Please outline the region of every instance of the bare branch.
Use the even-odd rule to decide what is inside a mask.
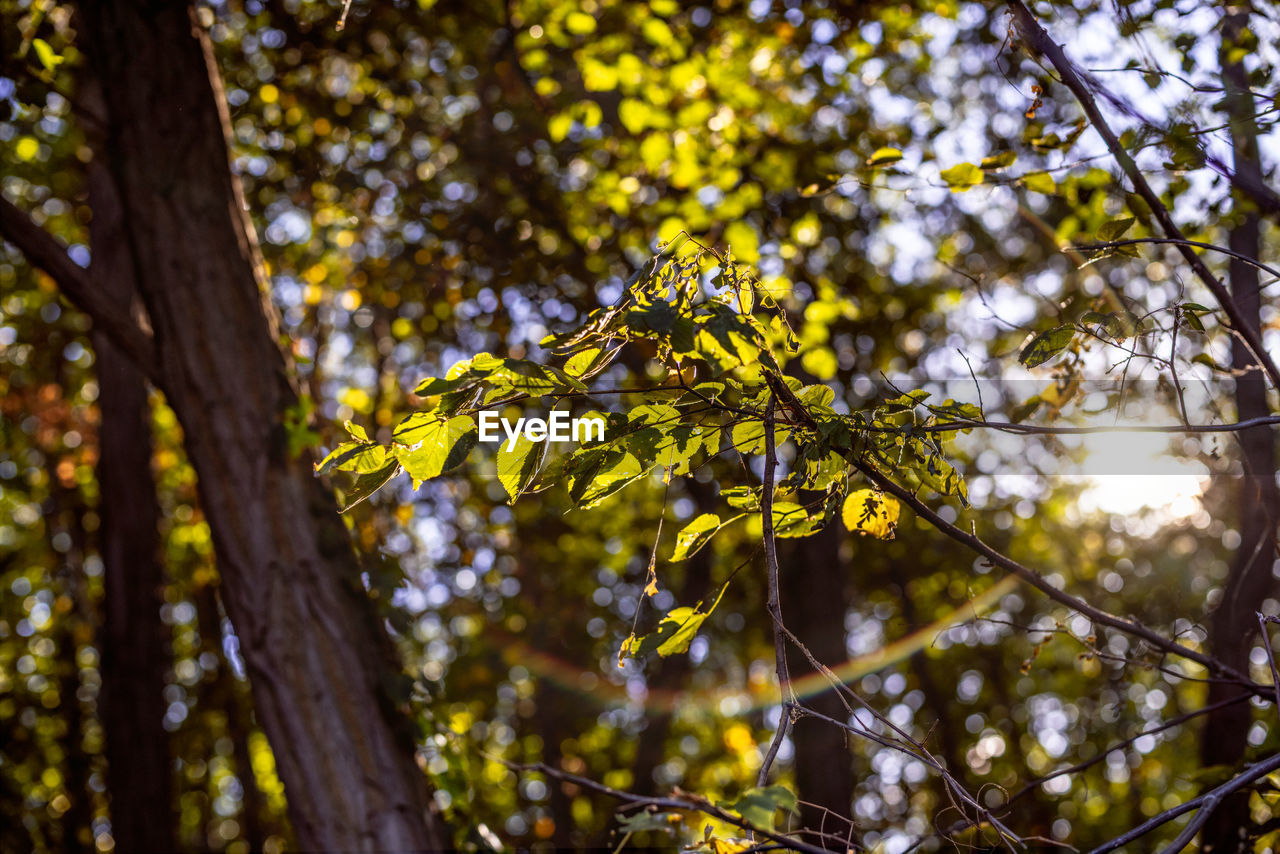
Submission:
[[[66,247],[46,230],[38,225],[24,212],[6,199],[0,196],[0,236],[23,253],[29,263],[42,269],[54,279],[62,293],[79,309],[89,316],[95,325],[152,381],[158,379],[153,338],[138,325],[107,291],[97,286],[89,272],[75,263],[67,253]]]
[[[628,805],[647,805],[662,809],[700,812],[780,845],[786,849],[804,854],[830,854],[828,849],[808,844],[789,836],[759,827],[747,821],[737,814],[720,807],[697,795],[676,790],[673,797],[649,796],[613,788],[591,779],[555,768],[544,763],[518,764],[490,754],[488,757],[517,772],[541,773],[552,778],[572,783],[623,802]]]
[[[1174,221],[1170,213],[1100,112],[1091,90],[1062,49],[1041,26],[1035,17],[1020,0],[1007,0],[1019,29],[1029,48],[1046,58],[1058,72],[1063,82],[1077,98],[1094,128],[1099,134],[1136,191],[1148,205],[1167,237],[1178,241],[1177,246],[1185,261],[1208,288],[1231,320],[1232,325],[1269,378],[1273,387],[1280,389],[1280,371],[1264,349],[1259,332],[1249,323],[1222,282],[1214,275],[1186,242],[1186,238]]]
[[[1203,249],[1223,254],[1237,259],[1280,280],[1280,271],[1245,254],[1226,247],[1200,241],[1171,238],[1148,237],[1117,240],[1084,245],[1076,245],[1071,248],[1082,252],[1099,251],[1126,246],[1145,244],[1182,246]]]
[[[1209,434],[1241,432],[1259,426],[1280,425],[1280,415],[1272,415],[1215,425],[1123,425],[1101,426],[1048,426],[996,421],[957,420],[911,428],[918,433],[940,433],[966,429],[989,429],[1019,435],[1083,435],[1121,433],[1180,434]],[[904,432],[896,428],[882,428],[858,427],[867,432]]]
[[[775,409],[778,402],[776,396],[771,394],[764,421],[766,451],[764,465],[762,508],[763,542],[768,583],[767,610],[773,622],[776,672],[782,701],[778,726],[773,739],[757,775],[757,785],[762,787],[767,784],[769,772],[789,728],[794,698],[792,694],[786,657],[786,647],[780,603],[779,572],[772,516],[776,464]]]
[[[1270,696],[1269,686],[1259,686],[1243,674],[1212,657],[1167,638],[1139,622],[1114,615],[1052,585],[1037,572],[991,547],[975,534],[969,533],[946,521],[915,495],[862,460],[857,460],[853,464],[877,486],[895,496],[942,533],[986,558],[990,563],[1019,577],[1052,599],[1073,609],[1098,623],[1142,639],[1156,648],[1199,664],[1211,672],[1231,678],[1261,696]]]
[[[1105,854],[1118,849],[1140,838],[1160,826],[1190,811],[1200,809],[1199,813],[1183,830],[1174,842],[1162,850],[1162,854],[1175,854],[1188,845],[1221,801],[1227,796],[1261,777],[1280,769],[1280,754],[1276,754],[1252,766],[1248,770],[1204,794],[1189,800],[1151,819],[1123,834],[1092,850],[1089,854]]]

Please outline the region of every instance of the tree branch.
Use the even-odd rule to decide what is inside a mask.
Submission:
[[[1071,248],[1081,252],[1099,251],[1126,246],[1144,244],[1185,246],[1199,248],[1227,255],[1274,277],[1280,280],[1280,271],[1245,254],[1229,248],[1205,242],[1184,239],[1147,237],[1108,241],[1084,245],[1076,245]]]
[[[781,615],[779,573],[772,516],[776,466],[775,409],[778,400],[771,394],[764,421],[766,451],[764,464],[762,510],[763,541],[768,587],[767,610],[773,623],[776,673],[781,697],[780,716],[774,737],[757,775],[757,787],[766,786],[772,764],[788,731],[791,720],[793,702],[786,656],[786,643]]]
[[[1175,854],[1189,844],[1223,798],[1256,780],[1280,768],[1280,753],[1256,764],[1243,773],[1202,795],[1187,801],[1151,819],[1123,834],[1092,850],[1089,854],[1105,854],[1118,849],[1138,839],[1160,826],[1189,811],[1200,809],[1200,813],[1184,827],[1183,831],[1171,845],[1162,850],[1162,854]]]
[[[1021,0],[1007,0],[1023,38],[1032,51],[1045,57],[1058,72],[1063,82],[1077,98],[1091,123],[1099,134],[1136,191],[1145,201],[1168,238],[1180,241],[1177,246],[1185,261],[1208,288],[1231,320],[1232,325],[1270,380],[1273,387],[1280,389],[1280,372],[1263,347],[1260,334],[1250,325],[1226,288],[1186,242],[1186,238],[1174,221],[1169,211],[1150,185],[1132,157],[1125,149],[1100,112],[1090,89],[1059,45],[1054,42]]]
[[[1209,671],[1235,680],[1260,696],[1270,696],[1269,686],[1260,686],[1233,668],[1212,657],[1166,638],[1143,624],[1114,615],[1052,585],[1036,571],[1003,554],[987,544],[975,534],[969,533],[946,521],[912,493],[862,460],[855,460],[854,465],[878,487],[899,499],[940,532],[986,558],[992,564],[1019,577],[1052,599],[1071,608],[1098,623],[1142,639],[1157,648],[1199,664]]]
[[[524,764],[514,763],[497,756],[486,756],[516,772],[537,773],[576,785],[621,801],[626,805],[648,805],[661,809],[699,812],[783,846],[787,850],[810,854],[830,854],[828,849],[804,843],[792,837],[757,826],[737,814],[715,805],[697,795],[676,790],[673,797],[649,796],[613,788],[589,778],[578,775],[541,763]]]
[[[53,278],[62,293],[80,310],[89,316],[95,325],[153,382],[157,379],[154,341],[149,333],[140,327],[106,290],[97,286],[89,272],[74,262],[67,253],[65,246],[47,231],[38,225],[24,212],[6,199],[0,196],[0,236],[19,250],[32,265],[40,268]]]

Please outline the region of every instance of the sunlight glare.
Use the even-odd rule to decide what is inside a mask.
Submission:
[[[1082,509],[1124,515],[1136,513],[1145,508],[1161,510],[1172,518],[1182,518],[1195,513],[1208,478],[1208,470],[1201,461],[1174,457],[1166,449],[1166,436],[1138,433],[1107,433],[1083,436],[1081,443],[1087,454],[1084,464],[1086,488],[1080,499]]]

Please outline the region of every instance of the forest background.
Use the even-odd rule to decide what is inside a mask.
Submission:
[[[1276,672],[1263,616],[1276,615],[1275,312],[1275,68],[1280,11],[1274,4],[1132,3],[552,2],[164,3],[0,1],[0,237],[0,849],[16,851],[284,851],[699,844],[721,853],[774,844],[805,850],[945,850],[956,846],[1271,850],[1280,836]],[[408,433],[475,405],[482,390],[515,416],[583,398],[615,419],[618,456],[472,451],[452,433]],[[675,389],[725,421],[676,461],[654,415]],[[553,369],[577,329],[602,346]],[[706,336],[684,337],[676,307]]]

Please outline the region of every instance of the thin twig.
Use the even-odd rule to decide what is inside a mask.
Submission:
[[[875,484],[896,497],[940,532],[986,558],[990,563],[1018,576],[1052,599],[1073,609],[1096,622],[1143,639],[1155,647],[1202,665],[1210,672],[1229,677],[1258,694],[1263,688],[1235,669],[1213,657],[1168,639],[1141,623],[1114,615],[1052,585],[1037,572],[996,550],[978,537],[946,521],[912,493],[860,459],[854,461],[854,465]]]
[[[1145,237],[1101,242],[1093,244],[1072,246],[1079,251],[1098,251],[1127,246],[1143,244],[1170,245],[1199,248],[1223,254],[1241,261],[1274,277],[1280,278],[1280,271],[1252,257],[1229,248],[1205,242],[1179,238]]]
[[[1280,388],[1280,371],[1265,350],[1259,333],[1249,323],[1226,288],[1192,249],[1167,208],[1100,112],[1091,90],[1062,49],[1048,34],[1021,0],[1007,0],[1029,49],[1046,58],[1058,72],[1063,82],[1077,98],[1090,122],[1101,137],[1137,193],[1146,203],[1167,237],[1173,239],[1185,261],[1208,288],[1228,316],[1253,357],[1266,373],[1274,388]]]
[[[767,784],[770,770],[789,728],[794,700],[791,688],[786,657],[786,647],[780,603],[779,572],[772,516],[776,466],[775,411],[777,397],[771,394],[764,418],[765,444],[762,508],[763,541],[768,589],[766,607],[773,623],[775,666],[781,698],[779,722],[772,741],[757,775],[757,786],[762,787]]]
[[[1199,813],[1183,830],[1173,844],[1163,849],[1162,854],[1174,854],[1188,844],[1225,797],[1252,782],[1280,768],[1280,754],[1276,754],[1254,765],[1243,773],[1202,795],[1191,799],[1158,815],[1125,833],[1092,850],[1089,854],[1106,854],[1131,843],[1155,829],[1185,813],[1199,809]]]
[[[829,854],[828,849],[808,844],[786,835],[753,824],[737,814],[718,806],[699,796],[677,790],[673,797],[649,796],[613,788],[589,778],[574,774],[543,763],[519,764],[491,754],[485,756],[516,772],[538,773],[560,780],[571,783],[621,801],[626,805],[640,805],[651,806],[661,809],[700,812],[802,854]]]

